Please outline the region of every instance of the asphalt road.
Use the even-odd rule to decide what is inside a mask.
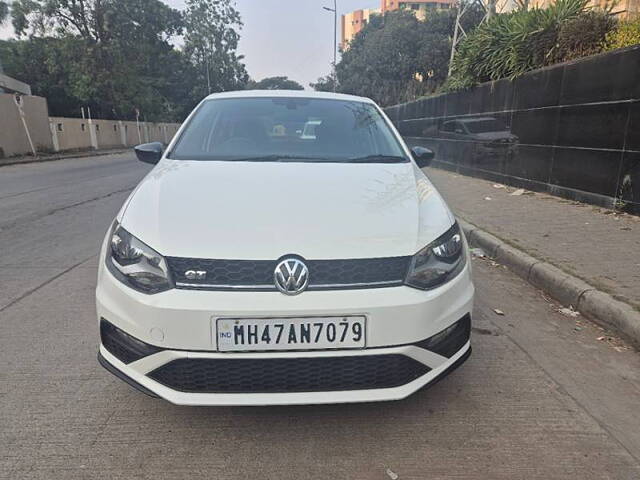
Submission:
[[[141,395],[102,369],[95,360],[98,339],[94,308],[96,257],[102,236],[129,191],[148,169],[127,154],[0,168],[0,479],[160,478],[265,479],[390,479],[492,479],[640,479],[640,355],[615,339],[596,340],[607,334],[583,319],[564,316],[543,295],[488,259],[474,259],[477,297],[473,336],[474,353],[467,363],[443,381],[398,403],[262,408],[183,408]]]

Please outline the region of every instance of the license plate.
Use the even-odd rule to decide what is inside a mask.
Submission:
[[[295,318],[259,319],[237,319],[231,318],[217,319],[214,333],[217,340],[218,351],[254,351],[277,350],[303,350],[365,348],[365,316],[346,316],[344,317],[317,317]]]

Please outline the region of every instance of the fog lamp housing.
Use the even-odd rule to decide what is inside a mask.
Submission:
[[[458,352],[470,340],[471,324],[471,316],[468,314],[461,319],[445,329],[429,338],[416,344],[416,346],[420,347],[448,358],[450,358]]]

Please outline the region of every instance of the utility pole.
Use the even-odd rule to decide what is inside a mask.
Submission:
[[[2,63],[2,58],[0,58],[0,74],[3,74],[4,73]],[[0,93],[4,92],[4,88],[3,90],[0,86]]]
[[[479,6],[483,9],[485,13],[481,23],[482,23],[496,15],[496,4],[497,0],[457,0],[456,5],[457,12],[451,49],[448,76],[450,76],[452,72],[453,63],[457,50],[459,44],[467,35],[462,25],[462,18],[469,10],[472,6]]]
[[[211,93],[210,71],[209,64],[209,58],[207,55],[206,64],[206,68],[207,88],[207,95],[210,95]]]
[[[495,16],[496,14],[496,0],[487,0],[486,5],[486,15],[485,19],[489,19]]]
[[[333,42],[333,69],[332,73],[333,79],[333,89],[335,93],[337,89],[337,74],[336,70],[337,62],[337,20],[338,22],[337,13],[337,0],[334,0],[334,8],[332,9],[329,7],[322,7],[326,10],[334,13],[334,19]]]
[[[23,126],[30,148],[34,157],[37,157],[37,152],[33,142],[30,133],[26,120],[26,116],[23,108],[21,95],[16,93],[14,96],[14,101],[18,110]]]

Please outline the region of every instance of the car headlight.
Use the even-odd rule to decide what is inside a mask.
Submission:
[[[457,222],[447,232],[418,252],[413,258],[405,283],[412,287],[425,290],[434,288],[441,285],[456,276],[464,267],[466,260],[463,237]]]
[[[114,276],[127,285],[136,290],[148,294],[152,294],[167,290],[172,287],[165,259],[157,252],[132,235],[117,223],[115,223],[111,233],[106,260],[107,266]]]

